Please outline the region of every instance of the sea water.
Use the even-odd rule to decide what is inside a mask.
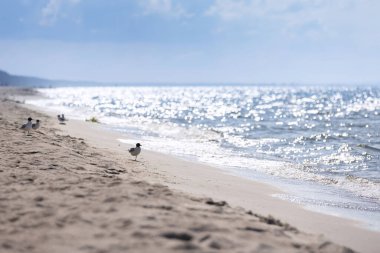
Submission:
[[[380,87],[352,87],[262,86],[185,86],[181,87],[159,86],[127,87],[74,87],[38,89],[45,95],[44,99],[29,102],[68,114],[79,119],[94,116],[111,128],[125,133],[142,143],[145,149],[171,154],[213,165],[235,175],[272,184],[284,190],[284,194],[277,194],[276,197],[299,203],[310,209],[364,221],[368,227],[380,230]],[[126,139],[120,141],[134,144],[135,140]]]

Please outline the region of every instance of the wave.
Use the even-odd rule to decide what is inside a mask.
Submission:
[[[358,144],[357,146],[362,148],[371,150],[372,151],[380,152],[380,148],[375,147],[367,145],[368,144]]]

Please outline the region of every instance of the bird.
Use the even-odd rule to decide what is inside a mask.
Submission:
[[[20,129],[21,129],[28,132],[29,135],[29,132],[32,128],[32,118],[30,117],[29,116],[28,121],[27,123],[22,125]]]
[[[64,124],[64,123],[66,120],[64,114],[60,115],[57,115],[58,121],[59,119],[60,124]]]
[[[32,129],[37,130],[40,126],[40,120],[36,120],[36,123],[32,124]]]
[[[133,156],[135,156],[135,161],[137,160],[137,156],[139,155],[141,151],[141,146],[143,146],[139,143],[137,143],[135,148],[131,148],[129,149],[129,153]]]

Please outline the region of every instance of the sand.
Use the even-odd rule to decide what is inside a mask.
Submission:
[[[127,153],[127,146],[117,142],[120,134],[107,131],[99,124],[71,120],[65,125],[60,125],[55,118],[44,113],[28,109],[23,105],[5,98],[16,93],[20,95],[33,95],[33,91],[1,89],[0,120],[0,252],[215,252],[353,252],[349,247],[362,252],[375,252],[379,248],[378,233],[362,229],[352,222],[334,217],[313,213],[292,204],[270,197],[278,189],[255,182],[233,177],[211,167],[184,161],[158,153],[143,151],[137,162]],[[41,121],[42,127],[28,135],[18,128],[30,116]],[[334,239],[335,233],[342,233]],[[321,230],[327,223],[327,229]]]

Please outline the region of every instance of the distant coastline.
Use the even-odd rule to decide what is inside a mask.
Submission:
[[[68,87],[92,87],[103,86],[107,87],[114,86],[116,87],[121,86],[164,86],[173,87],[177,86],[181,87],[186,86],[258,86],[281,87],[292,87],[309,86],[313,87],[328,86],[338,87],[343,85],[356,87],[359,86],[380,86],[380,81],[375,83],[308,83],[287,82],[281,83],[255,83],[227,82],[199,82],[195,83],[183,82],[115,82],[110,81],[108,82],[103,82],[87,80],[57,80],[40,77],[21,75],[15,75],[0,69],[0,87],[9,87],[13,86],[17,87],[38,88]]]
[[[5,71],[0,70],[0,86],[11,86],[22,87],[45,88],[54,87],[77,86],[81,86],[102,85],[106,85],[108,84],[103,84],[91,81],[79,81],[57,80],[53,80],[37,77],[18,75],[13,75]]]

